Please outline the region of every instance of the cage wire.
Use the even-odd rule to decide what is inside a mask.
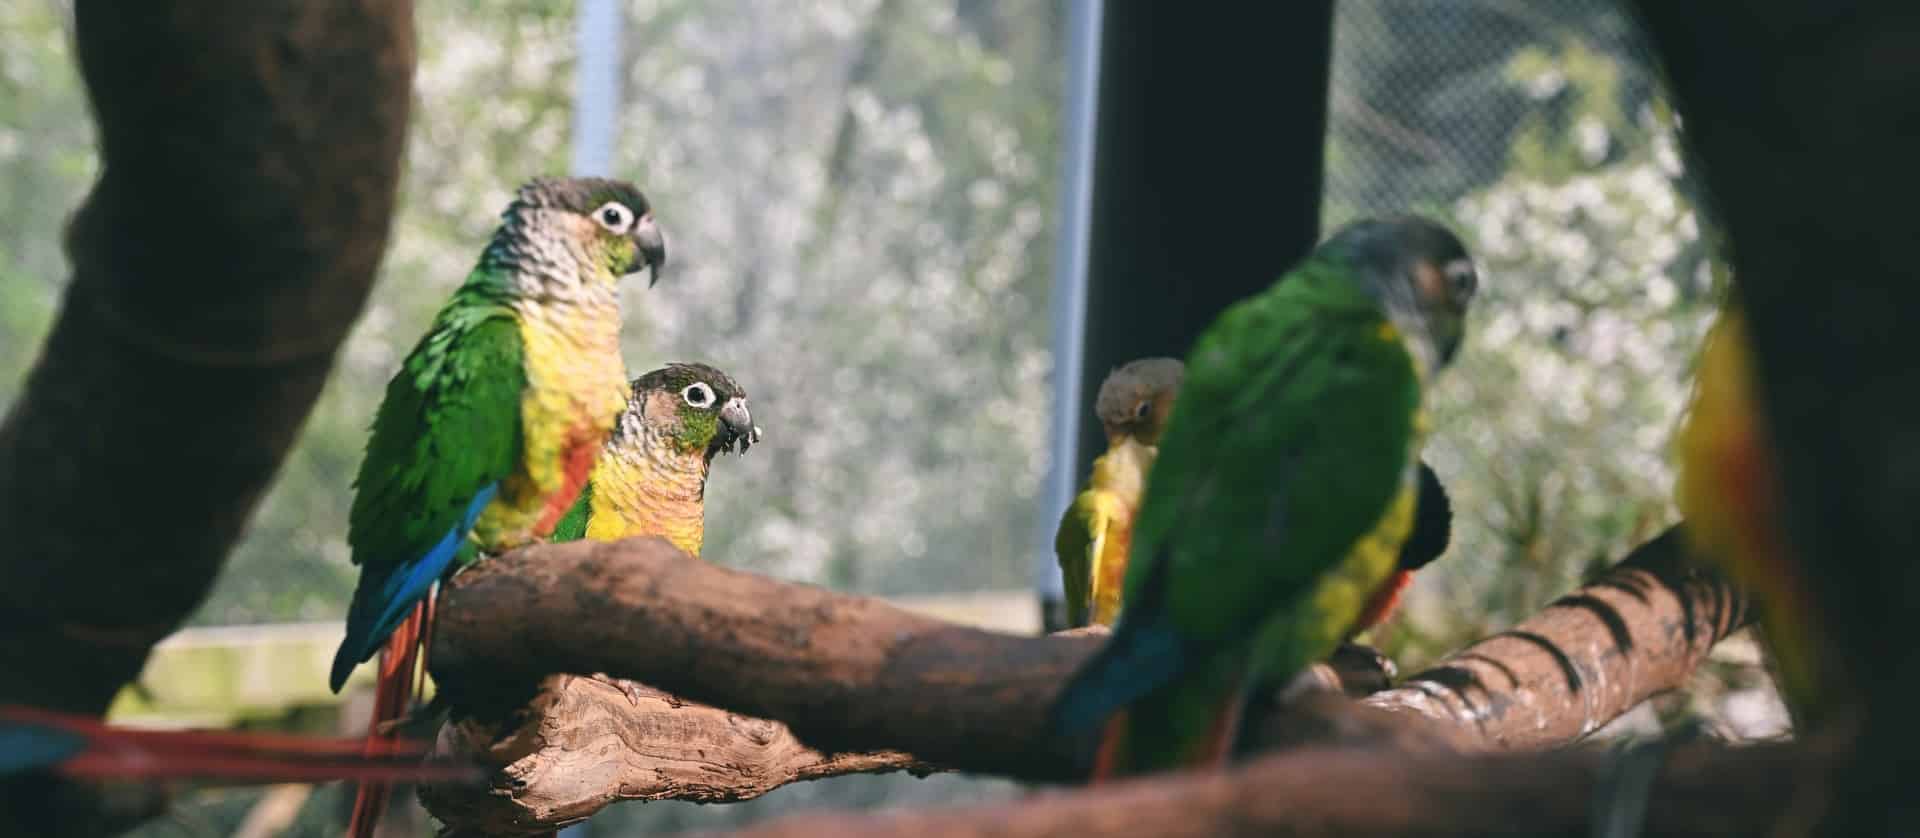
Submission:
[[[1413,211],[1439,218],[1461,234],[1483,270],[1465,350],[1428,399],[1437,427],[1424,455],[1447,484],[1457,514],[1450,553],[1423,573],[1404,613],[1370,639],[1399,661],[1403,672],[1525,617],[1675,521],[1669,441],[1690,391],[1692,358],[1716,311],[1716,285],[1701,191],[1682,160],[1674,117],[1650,46],[1622,5],[1612,0],[1476,0],[1442,3],[1419,0],[1345,0],[1337,4],[1323,192],[1323,232],[1360,217]],[[1622,718],[1607,734],[1650,732],[1683,719],[1700,720],[1729,738],[1766,738],[1784,730],[1785,714],[1744,638],[1727,646],[1688,693]]]

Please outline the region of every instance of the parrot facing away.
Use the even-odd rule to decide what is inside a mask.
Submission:
[[[0,777],[41,769],[79,780],[202,780],[238,784],[313,783],[347,779],[402,782],[447,781],[478,781],[482,775],[478,766],[464,762],[424,761],[425,744],[398,744],[390,753],[374,756],[363,754],[364,740],[247,732],[150,730],[110,726],[93,718],[19,706],[0,706]]]
[[[350,513],[348,541],[361,573],[347,619],[347,632],[333,663],[329,686],[337,692],[358,663],[382,652],[369,745],[374,751],[411,701],[423,637],[431,625],[429,589],[444,576],[479,557],[545,539],[575,499],[625,403],[627,378],[618,345],[622,318],[618,281],[646,267],[657,282],[666,246],[644,195],[629,183],[601,178],[538,178],[520,188],[477,263],[393,376],[374,420]],[[355,808],[353,835],[368,835],[384,803],[385,788],[363,784]]]
[[[1161,432],[1178,393],[1185,365],[1174,358],[1148,358],[1132,361],[1110,372],[1102,383],[1094,403],[1109,445],[1104,453],[1094,460],[1088,485],[1065,510],[1056,534],[1055,549],[1063,577],[1069,628],[1092,624],[1111,625],[1118,614],[1133,523],[1147,474],[1154,461]]]
[[[1811,722],[1820,707],[1819,685],[1837,681],[1818,672],[1819,618],[1781,523],[1784,507],[1773,449],[1757,397],[1758,380],[1752,365],[1744,315],[1737,300],[1730,300],[1707,336],[1697,363],[1695,387],[1688,415],[1675,439],[1679,463],[1675,497],[1684,519],[1683,531],[1691,551],[1722,567],[1733,581],[1754,594],[1765,642],[1773,654],[1782,693],[1798,722]]]
[[[753,423],[745,391],[729,375],[709,365],[673,363],[633,379],[627,406],[592,470],[588,483],[552,535],[553,542],[587,539],[607,541],[646,535],[660,535],[691,556],[699,557],[704,533],[704,494],[710,467],[716,455],[736,450],[741,455],[761,439],[761,430]]]
[[[1431,377],[1450,361],[1464,336],[1466,309],[1478,283],[1474,264],[1457,238],[1438,224],[1416,217],[1356,221],[1333,235],[1266,291],[1232,305],[1201,335],[1187,359],[1182,391],[1168,422],[1136,522],[1121,615],[1110,640],[1071,680],[1052,708],[1053,729],[1068,743],[1093,749],[1091,779],[1217,764],[1229,754],[1248,689],[1257,681],[1280,682],[1324,657],[1349,635],[1369,599],[1391,578],[1415,514],[1417,452],[1427,431],[1421,396]]]

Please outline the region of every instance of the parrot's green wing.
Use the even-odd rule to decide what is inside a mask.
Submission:
[[[552,544],[578,540],[585,537],[593,492],[593,484],[590,479],[583,487],[573,506],[565,513],[557,523],[549,540]]]
[[[1055,546],[1057,559],[1061,569],[1069,627],[1086,626],[1091,616],[1092,574],[1105,545],[1108,522],[1100,497],[1094,489],[1080,493],[1064,513],[1056,535]]]
[[[1281,292],[1236,305],[1202,338],[1189,365],[1186,387],[1162,444],[1136,529],[1128,576],[1128,602],[1158,600],[1186,641],[1213,645],[1243,638],[1269,613],[1304,596],[1373,526],[1403,484],[1421,389],[1410,355],[1382,313],[1355,288],[1351,298],[1338,293],[1347,283],[1315,283],[1292,278],[1282,281]],[[1165,590],[1150,597],[1144,587],[1163,561]],[[1315,305],[1288,304],[1291,296],[1323,296]]]
[[[467,530],[521,457],[521,398],[526,385],[521,337],[511,309],[470,301],[457,294],[391,381],[374,423],[349,517],[348,543],[362,572],[348,616],[348,639],[335,659],[334,681],[342,683],[353,667],[368,657],[465,548]]]

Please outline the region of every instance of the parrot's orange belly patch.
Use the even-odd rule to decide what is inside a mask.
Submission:
[[[573,505],[588,479],[602,444],[587,433],[573,433],[562,453],[562,481],[560,489],[549,496],[535,527],[536,534],[543,539],[550,535],[558,522]]]
[[[1413,571],[1399,570],[1388,578],[1374,593],[1357,619],[1349,636],[1360,633],[1377,625],[1391,615],[1397,607],[1403,594],[1413,579]]]

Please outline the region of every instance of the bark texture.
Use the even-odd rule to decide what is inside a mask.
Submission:
[[[441,745],[499,766],[490,790],[428,788],[422,796],[437,816],[481,834],[536,833],[565,825],[619,799],[742,800],[797,780],[857,772],[956,769],[1042,781],[1071,781],[1072,760],[1043,724],[1059,685],[1104,641],[1104,632],[1084,629],[1046,637],[1015,637],[954,626],[867,599],[781,582],[692,559],[658,538],[537,546],[488,561],[448,585],[432,659],[437,677],[459,709]],[[1361,647],[1348,647],[1305,680],[1326,695],[1282,708],[1270,697],[1251,708],[1243,751],[1335,743],[1445,752],[1549,747],[1573,742],[1657,692],[1682,685],[1714,644],[1743,623],[1745,601],[1718,577],[1682,562],[1677,529],[1649,543],[1600,578],[1515,628],[1478,643],[1385,692],[1389,664]],[[1330,696],[1334,691],[1370,696],[1360,705]],[[549,672],[604,673],[614,677],[545,676]]]
[[[819,814],[791,816],[727,834],[739,838],[799,838],[803,836],[953,838],[1072,838],[1125,835],[1140,838],[1254,838],[1258,836],[1562,836],[1582,838],[1601,833],[1652,836],[1758,835],[1794,814],[1807,789],[1818,787],[1832,760],[1801,749],[1775,746],[1743,748],[1697,747],[1672,753],[1649,786],[1622,772],[1622,760],[1588,751],[1468,756],[1443,751],[1410,752],[1395,744],[1307,747],[1263,757],[1227,772],[1160,776],[1072,792],[1055,792],[991,807],[871,814]],[[1618,793],[1645,805],[1645,818],[1631,818],[1620,833],[1596,832],[1596,799]]]

